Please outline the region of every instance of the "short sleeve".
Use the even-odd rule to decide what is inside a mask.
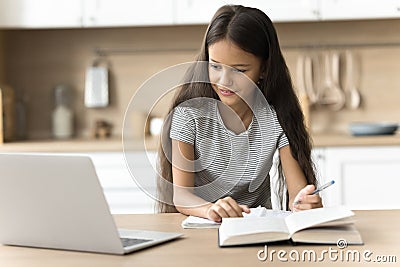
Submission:
[[[282,129],[281,135],[280,133],[277,144],[277,148],[279,149],[285,146],[289,145],[289,142],[286,135]]]
[[[172,117],[170,133],[170,138],[179,141],[193,145],[195,138],[195,120],[190,114],[189,109],[182,107],[175,107]]]

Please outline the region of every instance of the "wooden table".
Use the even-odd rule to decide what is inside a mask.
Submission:
[[[380,210],[378,211],[356,211],[356,225],[362,236],[365,244],[361,246],[350,246],[342,250],[335,245],[300,245],[294,246],[288,243],[268,245],[268,250],[285,251],[288,262],[283,262],[278,259],[275,252],[273,260],[268,259],[264,261],[258,260],[257,253],[264,248],[263,244],[243,247],[219,248],[217,244],[217,229],[182,229],[180,225],[185,216],[178,214],[115,215],[115,219],[118,227],[125,228],[155,230],[181,232],[185,234],[183,238],[123,256],[33,248],[6,246],[0,246],[0,266],[9,267],[19,266],[17,267],[36,266],[44,267],[69,266],[123,267],[130,266],[179,266],[194,267],[199,266],[204,267],[219,266],[291,266],[295,265],[310,266],[325,266],[329,265],[342,266],[360,266],[367,263],[361,258],[360,262],[352,262],[354,257],[350,257],[350,261],[332,260],[325,254],[325,259],[321,262],[311,262],[307,260],[298,262],[289,259],[289,253],[295,254],[297,250],[300,254],[307,250],[314,250],[318,256],[324,250],[334,249],[338,251],[337,256],[342,251],[348,254],[349,250],[358,251],[362,255],[365,251],[371,260],[366,266],[382,265],[372,262],[379,255],[396,262],[382,264],[386,266],[400,266],[400,210]],[[368,254],[368,250],[373,254]]]

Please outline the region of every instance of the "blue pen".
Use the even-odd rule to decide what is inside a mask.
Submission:
[[[335,182],[336,181],[332,180],[327,183],[321,186],[322,187],[315,189],[313,192],[312,191],[310,195],[313,195],[318,193],[327,188],[335,183]],[[301,202],[298,201],[294,202],[294,205],[296,205],[300,203]]]
[[[323,185],[319,188],[315,190],[312,193],[311,191],[311,195],[312,195],[316,194],[330,186],[334,184],[335,182],[336,181],[332,180],[327,183]]]

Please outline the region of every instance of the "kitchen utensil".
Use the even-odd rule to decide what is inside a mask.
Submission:
[[[361,96],[357,88],[355,81],[358,76],[358,68],[356,68],[356,63],[355,65],[354,57],[351,51],[346,51],[345,54],[346,76],[347,81],[345,85],[344,89],[346,96],[346,106],[353,110],[358,108],[360,106],[361,100]]]
[[[109,102],[108,74],[107,62],[102,59],[97,59],[91,66],[87,68],[86,72],[85,85],[85,106],[90,108],[99,107],[104,107],[108,106]],[[98,65],[101,63],[105,63],[105,65]]]
[[[332,53],[332,56],[328,53],[325,54],[324,59],[324,64],[321,65],[324,69],[323,73],[325,74],[325,79],[324,84],[322,88],[321,95],[319,103],[335,111],[342,109],[345,103],[345,96],[343,90],[339,87],[339,83],[340,61],[339,53],[335,52],[336,53]]]
[[[360,122],[358,123],[352,123],[349,125],[349,129],[352,135],[355,136],[377,135],[389,135],[394,134],[397,130],[399,126],[397,123],[383,122],[378,122],[364,123]]]
[[[319,76],[317,70],[318,72],[318,68],[314,68],[313,60],[314,61],[315,61],[317,67],[319,62],[317,57],[306,56],[304,60],[304,76],[305,90],[307,94],[310,101],[310,104],[314,104],[318,103],[319,99],[319,92],[316,88],[316,84]]]
[[[298,57],[297,64],[297,71],[296,75],[297,81],[298,97],[303,114],[304,118],[304,123],[307,128],[311,127],[310,126],[309,105],[309,98],[306,91],[304,76],[305,78],[304,68],[305,58],[302,54]]]

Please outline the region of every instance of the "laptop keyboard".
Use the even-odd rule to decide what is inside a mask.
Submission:
[[[120,238],[122,243],[123,247],[127,247],[139,244],[149,242],[154,240],[148,239],[144,239],[128,238]]]

